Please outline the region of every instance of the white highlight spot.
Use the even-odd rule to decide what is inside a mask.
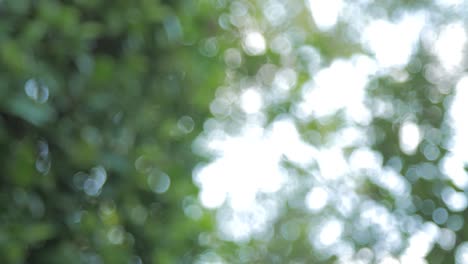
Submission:
[[[435,41],[434,51],[438,57],[443,67],[448,71],[452,71],[459,67],[463,59],[464,48],[467,38],[464,25],[460,22],[448,25],[442,29],[436,42]]]
[[[406,121],[401,125],[400,129],[399,136],[400,147],[403,152],[408,155],[411,155],[415,153],[419,144],[421,140],[421,132],[418,126],[418,125],[411,121]]]
[[[434,244],[439,235],[439,229],[434,223],[430,222],[426,222],[422,227],[422,228],[413,234],[411,236],[409,240],[409,245],[404,252],[404,256],[409,256],[413,258],[424,258],[431,251]]]
[[[455,254],[456,254],[455,258],[457,264],[461,264],[468,263],[468,242],[463,242],[463,243],[459,245],[457,249]]]
[[[389,256],[385,256],[381,261],[380,263],[383,264],[400,264],[400,262],[396,259],[393,257]]]
[[[218,137],[219,131],[213,130],[200,139],[200,146],[208,152],[219,157],[207,165],[200,165],[194,172],[194,181],[201,189],[199,199],[204,206],[210,208],[219,208],[225,201],[235,210],[246,210],[256,203],[257,193],[274,193],[282,187],[288,175],[281,165],[281,160],[286,158],[299,165],[306,165],[316,158],[317,150],[303,141],[292,120],[284,118],[275,121],[266,129],[256,125],[247,125],[239,135],[232,137],[226,135]]]
[[[217,187],[215,186],[211,187],[211,188],[207,186],[203,189],[201,191],[199,195],[199,198],[201,202],[206,208],[213,209],[220,207],[224,202],[226,198],[226,193],[222,190],[212,187]],[[208,179],[204,181],[207,182],[209,186],[216,185],[214,184],[213,183],[213,179]],[[209,181],[212,180],[212,182]]]
[[[306,204],[309,209],[314,212],[317,212],[321,210],[327,205],[329,196],[327,191],[323,188],[321,187],[315,187],[307,194],[306,199]]]
[[[442,172],[447,175],[458,188],[463,189],[468,186],[468,175],[464,169],[464,162],[460,157],[453,154],[448,154],[441,162],[440,164]]]
[[[386,189],[390,192],[396,197],[397,197],[408,194],[410,187],[408,183],[405,178],[398,174],[393,170],[389,169],[384,169],[380,172],[381,174],[379,178],[378,176],[375,180],[377,184]]]
[[[463,211],[467,208],[468,204],[467,198],[463,192],[458,192],[454,190],[454,189],[450,187],[447,187],[442,190],[442,198],[445,203],[450,210],[455,212],[459,212]]]
[[[246,127],[242,134],[236,137],[228,137],[210,146],[214,151],[219,153],[219,158],[196,171],[194,175],[196,183],[200,184],[201,189],[200,198],[203,205],[209,208],[218,208],[228,196],[231,207],[239,209],[247,208],[255,202],[255,197],[257,192],[274,192],[279,189],[284,180],[279,164],[281,153],[277,146],[283,145],[279,142],[273,142],[263,136],[263,130],[258,127]]]
[[[453,249],[454,246],[456,241],[456,235],[453,231],[449,229],[444,228],[440,230],[438,239],[438,243],[441,247],[441,248],[445,250],[449,250]]]
[[[449,120],[454,132],[455,132],[449,143],[450,154],[445,157],[440,164],[442,170],[453,182],[459,188],[464,189],[468,184],[468,175],[463,166],[468,163],[468,148],[465,147],[468,145],[468,124],[466,121],[466,113],[468,113],[468,104],[466,103],[468,99],[468,75],[464,75],[457,83],[455,93],[455,97],[449,110]]]
[[[329,180],[336,180],[341,177],[345,175],[349,170],[348,165],[343,154],[342,150],[338,148],[334,148],[328,149],[321,150],[320,155],[318,155],[318,162],[322,178]]]
[[[371,150],[367,148],[360,148],[353,151],[349,159],[349,163],[353,170],[377,170],[381,168],[382,164],[382,157],[380,153]]]
[[[385,20],[376,20],[370,23],[364,30],[361,41],[375,54],[375,56],[381,67],[400,67],[406,65],[410,58],[414,50],[421,31],[425,23],[426,17],[422,12],[410,15],[406,15],[397,23],[392,23]]]
[[[241,107],[247,114],[251,114],[259,112],[263,105],[263,101],[261,95],[257,90],[253,88],[250,88],[246,90],[241,94],[241,102],[240,100]]]
[[[327,68],[320,70],[314,77],[313,82],[306,83],[303,88],[303,101],[298,106],[299,114],[305,117],[312,114],[318,117],[325,117],[333,114],[340,109],[345,108],[348,116],[354,121],[361,123],[367,123],[370,119],[370,113],[363,103],[365,96],[365,88],[367,84],[369,76],[375,72],[375,62],[367,56],[357,55],[350,60],[337,59]]]
[[[244,37],[243,43],[243,47],[246,53],[253,56],[261,55],[261,54],[265,53],[266,49],[266,42],[264,36],[259,32],[254,31],[250,32],[247,32]]]
[[[468,75],[466,75],[460,79],[456,86],[455,97],[453,102],[450,108],[449,113],[451,123],[455,132],[451,146],[451,151],[455,153],[457,156],[462,157],[461,160],[468,163],[468,148],[465,146],[468,146],[468,123],[466,120],[466,115],[468,112]]]
[[[435,1],[439,6],[444,7],[452,7],[457,6],[463,3],[463,0],[437,0]]]
[[[323,225],[323,226],[319,233],[319,241],[321,245],[327,247],[333,245],[341,237],[343,229],[343,224],[339,221],[335,219],[332,219]]]
[[[322,31],[327,31],[331,29],[337,22],[343,6],[342,0],[308,0],[309,7],[315,22],[316,26]]]

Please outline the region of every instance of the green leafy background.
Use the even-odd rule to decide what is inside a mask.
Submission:
[[[311,214],[304,206],[294,206],[294,201],[303,201],[308,191],[315,183],[311,178],[317,167],[303,168],[286,160],[283,165],[298,183],[293,193],[273,193],[280,205],[280,214],[270,223],[268,240],[251,238],[246,242],[227,241],[220,236],[216,219],[221,211],[204,209],[198,199],[198,189],[192,180],[192,171],[197,164],[215,158],[209,155],[197,155],[193,142],[203,131],[208,131],[205,121],[212,118],[223,124],[226,133],[234,134],[248,121],[234,106],[228,114],[215,114],[212,103],[224,88],[231,91],[235,103],[245,80],[260,82],[268,94],[272,79],[261,75],[265,65],[293,68],[298,79],[283,101],[269,104],[263,109],[267,125],[280,116],[290,116],[306,142],[315,146],[327,145],[329,136],[348,124],[343,112],[339,111],[325,121],[312,118],[306,121],[294,116],[294,108],[300,101],[302,88],[320,68],[328,66],[337,58],[348,59],[357,54],[373,56],[356,38],[357,31],[341,19],[331,31],[319,31],[304,2],[292,0],[285,3],[287,12],[282,24],[268,22],[268,5],[276,1],[178,0],[99,1],[85,0],[3,0],[0,6],[0,263],[196,263],[330,263],[343,263],[338,254],[331,254],[310,244],[310,225],[338,215],[336,209],[329,208],[318,215]],[[433,213],[438,207],[448,212],[448,221],[436,224],[456,236],[453,246],[443,248],[435,243],[426,257],[428,263],[462,263],[455,251],[467,238],[467,229],[463,224],[467,211],[451,212],[440,195],[446,186],[466,195],[466,191],[454,185],[437,165],[450,152],[446,144],[452,136],[447,115],[455,85],[465,68],[437,83],[429,81],[423,67],[437,62],[421,41],[404,71],[410,76],[401,83],[390,75],[374,76],[367,88],[366,105],[374,111],[379,100],[387,101],[401,110],[388,117],[373,116],[364,136],[375,138],[368,147],[381,154],[383,164],[393,168],[411,183],[410,197],[396,197],[371,180],[360,182],[357,191],[361,201],[372,201],[384,207],[394,216],[404,215],[419,224],[434,223]],[[431,1],[356,1],[367,17],[395,20],[404,12],[424,11],[431,15],[430,27],[438,28],[458,19],[467,21],[462,11],[465,4],[443,9]],[[357,213],[343,219],[346,240],[354,247],[351,258],[357,261],[362,248],[376,253],[373,257],[354,263],[379,263],[377,242],[386,238],[372,227],[364,231],[355,227]],[[243,34],[251,28],[262,32],[268,45],[275,36],[283,35],[291,39],[291,53],[284,55],[268,46],[263,54],[252,56],[243,50]],[[415,155],[407,155],[399,149],[398,130],[409,111],[426,133]],[[300,55],[299,48],[312,47],[320,54],[321,62],[313,71],[307,68],[310,62]],[[428,160],[423,148],[429,144],[438,149],[438,157]],[[237,64],[226,60],[226,54],[235,50],[242,60]],[[402,227],[399,232],[402,245],[407,245],[411,233]],[[402,255],[403,247],[388,253],[396,257]],[[364,232],[370,235],[365,241],[358,237]],[[405,199],[410,200],[413,206],[402,206]],[[293,240],[285,238],[289,232],[296,234]],[[322,139],[308,137],[312,131]],[[417,64],[424,65],[418,70],[410,68]],[[354,151],[352,147],[344,151],[349,154]],[[435,140],[428,131],[432,131],[437,135]]]

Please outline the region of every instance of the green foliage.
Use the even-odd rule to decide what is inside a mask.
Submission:
[[[0,172],[0,263],[142,263],[190,263],[202,249],[197,242],[197,234],[208,227],[184,215],[182,200],[198,193],[191,181],[191,170],[197,160],[190,150],[191,141],[201,128],[201,122],[208,116],[208,106],[223,71],[216,60],[202,56],[196,47],[198,42],[215,34],[218,29],[211,26],[215,22],[208,15],[214,10],[209,1],[98,1],[78,0],[14,1],[0,3]]]
[[[452,6],[441,8],[443,1],[346,1],[336,25],[325,29],[312,15],[307,5],[316,1],[204,0],[140,0],[136,1],[72,0],[2,0],[0,4],[0,196],[0,263],[243,263],[377,263],[402,257],[416,235],[428,239],[437,233],[421,255],[430,263],[461,263],[459,250],[468,238],[468,229],[464,224],[467,208],[455,208],[447,193],[466,202],[466,186],[456,183],[444,168],[444,163],[451,154],[450,106],[456,84],[466,67],[447,70],[440,66],[433,45],[442,29],[453,21],[466,21],[464,13]],[[286,180],[277,192],[258,191],[255,195],[256,211],[240,214],[241,228],[226,230],[225,224],[238,216],[228,195],[223,204],[213,211],[203,209],[192,176],[214,156],[197,156],[192,152],[203,152],[203,137],[228,138],[253,126],[267,135],[280,120],[288,120],[298,132],[298,141],[316,152],[309,163],[295,161],[292,153],[282,153],[278,161]],[[377,71],[367,73],[362,103],[369,113],[358,118],[346,106],[320,115],[310,104],[346,104],[351,94],[360,63],[369,69],[378,60],[361,32],[373,21],[398,23],[408,11],[426,15],[424,31],[408,64],[390,67],[375,65]],[[409,122],[418,128],[422,139],[413,151],[406,151],[402,145],[402,129]],[[328,98],[317,91],[323,70],[341,66],[340,73],[327,79],[348,81],[328,84],[336,94]],[[261,108],[251,114],[243,108],[243,94],[250,89],[261,98]],[[335,242],[323,243],[323,227],[329,225],[340,233]],[[361,163],[356,153],[363,151],[371,155],[370,168],[355,169],[352,163]],[[340,167],[340,161],[352,168],[336,179],[327,179],[324,175]],[[326,196],[326,201],[308,201],[314,188]],[[330,150],[334,153],[326,158],[331,168],[325,168],[322,155]],[[357,132],[357,139],[347,139],[349,130]],[[243,229],[256,229],[246,236]],[[203,182],[194,181],[203,191]],[[290,147],[286,139],[280,147]],[[309,203],[319,204],[314,210]]]

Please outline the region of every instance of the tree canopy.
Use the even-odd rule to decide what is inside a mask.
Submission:
[[[468,164],[464,101],[467,97],[468,79],[465,74],[466,18],[464,1],[452,1],[238,0],[165,1],[161,0],[118,1],[62,0],[0,0],[0,263],[460,263],[468,263],[467,229],[464,225],[467,210]]]

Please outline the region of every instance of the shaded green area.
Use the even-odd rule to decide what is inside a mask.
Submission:
[[[197,159],[191,152],[190,145],[208,114],[208,106],[223,70],[217,61],[203,56],[198,52],[197,42],[216,33],[215,18],[210,16],[213,6],[207,1],[94,1],[80,0],[58,1],[23,1],[13,0],[0,2],[0,181],[0,263],[143,263],[190,263],[202,249],[197,242],[198,233],[210,226],[210,219],[195,221],[185,215],[182,201],[198,194],[191,180],[191,170]]]

